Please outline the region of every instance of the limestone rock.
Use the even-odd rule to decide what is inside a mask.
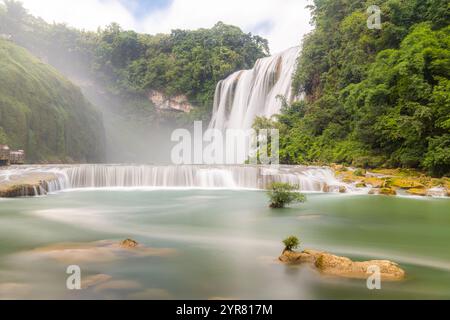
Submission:
[[[135,248],[139,246],[139,243],[131,239],[125,239],[127,240],[122,241],[120,245],[122,248],[131,249]]]
[[[374,188],[381,188],[385,186],[385,180],[375,177],[369,177],[365,179],[364,178],[364,183],[373,187]]]
[[[391,186],[403,189],[416,189],[425,188],[425,186],[419,182],[412,179],[404,178],[395,178],[397,179],[392,179],[391,184]]]
[[[166,96],[164,93],[158,91],[152,90],[148,94],[149,100],[155,105],[158,110],[169,110],[181,112],[188,113],[194,108],[189,102],[188,98],[184,95],[180,95],[171,97]]]
[[[390,188],[381,188],[380,190],[380,194],[382,195],[393,196],[397,195],[397,193],[394,189]]]
[[[407,193],[412,195],[419,196],[427,196],[427,190],[422,188],[418,189],[420,188],[414,188],[407,190]]]
[[[306,250],[302,252],[284,251],[282,255],[278,258],[281,262],[291,264],[310,264],[316,267],[322,274],[326,275],[358,279],[366,279],[372,274],[368,272],[370,267],[376,266],[380,269],[382,281],[399,281],[405,279],[405,271],[400,268],[397,263],[385,260],[376,260],[361,262],[355,262],[348,258],[334,255],[329,253],[312,250]]]
[[[363,182],[358,183],[356,184],[356,188],[363,188],[367,187],[365,183]]]

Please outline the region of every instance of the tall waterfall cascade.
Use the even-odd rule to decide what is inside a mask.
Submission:
[[[38,174],[52,175],[53,179],[48,179],[42,186],[36,189],[28,189],[23,196],[43,195],[57,191],[90,188],[186,188],[209,189],[226,189],[231,190],[250,189],[263,190],[272,182],[283,182],[298,185],[300,190],[306,192],[339,192],[340,187],[345,186],[351,191],[351,187],[337,180],[331,168],[321,167],[283,166],[277,169],[264,166],[165,166],[139,165],[75,165],[73,166],[35,166],[24,169],[20,168],[3,171],[0,175],[0,182],[5,179],[14,179],[19,176]]]
[[[300,47],[295,47],[270,57],[264,58],[257,61],[253,69],[239,71],[231,75],[226,79],[219,82],[216,88],[212,120],[209,128],[222,130],[231,129],[241,129],[245,130],[251,128],[256,117],[259,116],[270,117],[279,113],[282,106],[282,100],[278,97],[282,96],[289,101],[293,100],[292,83],[292,78],[295,71],[296,62],[300,52]]]

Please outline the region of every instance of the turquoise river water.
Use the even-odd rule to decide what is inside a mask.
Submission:
[[[287,299],[450,299],[450,201],[446,199],[411,198],[355,195],[309,194],[307,203],[284,210],[269,210],[265,193],[260,191],[120,189],[113,190],[90,190],[62,192],[44,197],[0,200],[0,298],[9,299]],[[408,275],[404,282],[382,283],[382,290],[367,290],[366,281],[325,277],[306,266],[287,266],[276,262],[283,248],[281,240],[290,235],[297,235],[302,241],[302,248],[321,249],[358,260],[387,259],[398,262]],[[117,242],[130,237],[149,249],[138,254],[128,254],[120,250],[99,249],[99,241]],[[66,285],[68,265],[80,266],[84,290],[68,290]]]

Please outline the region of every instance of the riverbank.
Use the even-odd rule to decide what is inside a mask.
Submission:
[[[400,195],[442,197],[450,197],[450,179],[446,177],[440,178],[433,178],[427,175],[422,172],[410,169],[374,169],[369,171],[362,169],[358,169],[335,165],[331,166],[335,173],[337,178],[343,182],[355,185],[358,188],[370,188],[369,194],[378,194],[390,196]]]

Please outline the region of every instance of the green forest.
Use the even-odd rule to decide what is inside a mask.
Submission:
[[[281,131],[281,162],[291,164],[324,163],[340,163],[364,168],[387,167],[420,168],[438,177],[450,173],[450,3],[445,0],[386,0],[380,1],[342,0],[314,0],[311,8],[315,30],[305,37],[294,81],[295,92],[304,94],[305,100],[284,106],[283,114],[276,120],[258,119],[254,127],[278,127]],[[367,8],[373,4],[379,5],[381,10],[382,28],[378,30],[367,28]]]
[[[108,123],[106,149],[117,148],[116,143],[132,144],[122,137],[122,131],[136,130],[136,138],[145,128],[158,126],[165,122],[175,125],[189,124],[194,120],[210,118],[215,88],[217,82],[238,70],[252,67],[257,59],[269,54],[268,41],[256,35],[244,33],[239,28],[219,22],[210,29],[201,29],[192,31],[174,30],[169,34],[148,35],[122,29],[116,22],[94,32],[76,29],[63,24],[51,24],[28,13],[19,1],[7,0],[0,7],[0,34],[10,41],[2,41],[2,47],[17,51],[9,54],[9,60],[1,57],[2,68],[0,76],[5,84],[0,90],[0,142],[7,143],[12,147],[26,150],[29,162],[101,161],[103,156],[93,150],[91,144],[102,146],[99,140],[90,138],[103,130],[101,119],[94,118],[86,101],[77,88],[71,88],[79,94],[76,101],[68,99],[60,87],[69,86],[69,82],[60,75],[61,85],[48,89],[48,77],[34,76],[33,72],[38,67],[56,75],[51,66],[81,86],[86,83],[82,91],[98,111],[114,114],[112,123]],[[190,114],[177,114],[158,111],[147,96],[150,89],[160,91],[169,96],[182,94],[186,96],[194,107]],[[64,123],[76,119],[59,110],[59,106],[86,118],[82,122],[74,121],[75,130],[64,130]],[[29,90],[19,82],[25,78],[34,86]],[[14,103],[5,103],[6,99],[14,100]],[[92,131],[92,125],[97,126],[97,132]],[[19,68],[15,59],[21,59]],[[30,72],[20,74],[22,69]],[[16,46],[24,47],[28,52]],[[71,143],[63,142],[72,139]]]
[[[74,161],[81,162],[99,162],[104,161],[104,144],[105,140],[101,115],[94,108],[85,98],[79,89],[72,84],[57,71],[35,58],[24,49],[15,45],[11,42],[0,39],[0,144],[8,144],[14,148],[26,150],[28,161],[33,162],[69,163]]]
[[[0,8],[0,33],[12,35],[15,42],[28,49],[39,57],[43,57],[52,65],[68,74],[93,78],[105,87],[110,93],[123,98],[140,99],[140,103],[150,104],[146,96],[149,89],[162,91],[168,96],[182,94],[187,96],[192,104],[197,107],[195,111],[199,118],[207,118],[210,114],[216,83],[237,70],[251,68],[257,59],[269,55],[268,42],[259,36],[245,33],[237,27],[218,22],[212,29],[186,30],[174,30],[169,34],[148,35],[122,29],[116,22],[94,32],[74,29],[64,24],[50,24],[27,13],[19,1],[7,0],[4,8]]]
[[[437,176],[450,175],[450,2],[442,0],[312,0],[310,7],[314,30],[302,40],[302,49],[293,83],[294,91],[305,99],[290,104],[286,101],[282,114],[272,119],[256,119],[255,128],[277,127],[281,132],[280,155],[282,164],[322,164],[337,163],[366,168],[384,167],[395,168],[416,168]],[[94,32],[75,29],[63,24],[51,24],[28,14],[19,2],[8,0],[0,8],[0,34],[12,35],[13,41],[65,73],[82,77],[89,76],[102,85],[109,94],[122,99],[125,113],[137,113],[137,105],[151,113],[155,110],[146,96],[149,89],[160,90],[169,96],[184,94],[196,108],[190,115],[182,115],[190,120],[209,119],[216,83],[237,70],[251,68],[257,59],[270,54],[267,40],[220,22],[212,28],[192,31],[174,30],[169,34],[147,35],[125,30],[115,23]],[[381,29],[369,29],[367,7],[377,4],[381,10]],[[10,133],[3,127],[2,138]]]

